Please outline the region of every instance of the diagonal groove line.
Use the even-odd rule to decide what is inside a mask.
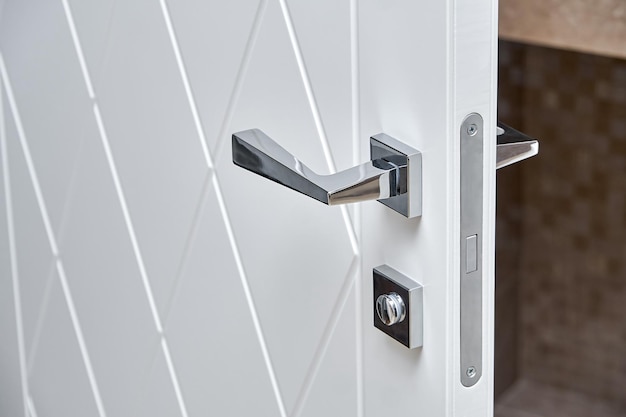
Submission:
[[[2,95],[2,84],[7,82],[0,82],[0,153],[5,197],[4,202],[6,210],[6,216],[9,250],[10,270],[13,294],[17,344],[23,404],[26,413],[29,389],[28,385],[25,348],[21,299],[18,270],[16,245],[13,212],[13,206],[11,184],[9,175],[8,156],[8,149],[6,135],[4,115],[4,101]],[[0,54],[0,62],[4,69],[4,63]]]
[[[53,260],[50,265],[48,276],[46,278],[44,293],[33,333],[30,350],[27,354],[26,359],[27,373],[30,374],[34,365],[34,360],[39,348],[39,344],[44,322],[48,308],[52,286],[54,282],[54,272],[56,269],[56,260]]]
[[[187,97],[197,133],[201,143],[201,145],[205,159],[209,167],[212,167],[212,163],[209,152],[207,143],[202,126],[198,113],[196,104],[183,61],[179,46],[171,20],[170,14],[166,4],[165,0],[160,0],[160,5],[176,61],[180,73],[184,88]]]
[[[355,230],[353,222],[347,207],[346,205],[342,205],[341,208],[342,218],[344,222],[353,253],[353,254],[357,256],[360,254],[359,243]],[[356,220],[356,214],[355,212],[354,220]],[[358,204],[357,207],[358,210]]]
[[[173,364],[168,345],[164,335],[161,339],[161,344],[167,366],[172,382],[176,397],[183,417],[187,417],[188,415],[185,402],[183,397],[182,392],[174,365]]]
[[[322,120],[309,76],[300,46],[298,42],[293,22],[286,0],[279,0],[289,35],[292,47],[297,63],[310,107],[326,161],[331,174],[336,172],[336,167]],[[359,254],[358,240],[352,223],[350,214],[344,205],[341,208],[343,218],[354,254]]]
[[[57,229],[58,231],[56,235],[57,239],[59,242],[63,241],[67,230],[67,226],[72,214],[71,210],[72,202],[74,201],[77,187],[77,182],[79,178],[79,174],[81,158],[85,147],[86,140],[83,138],[79,143],[78,149],[76,151],[76,156],[70,179],[65,197],[65,201],[62,208],[61,215]]]
[[[3,56],[0,56],[0,70],[3,82],[6,88],[7,97],[16,127],[19,139],[26,162],[28,171],[32,181],[35,194],[39,207],[48,239],[53,255],[59,254],[56,242],[53,238],[53,233],[50,221],[47,215],[41,190],[35,174],[35,169],[25,137],[24,131],[14,98],[12,88],[9,82],[8,75],[5,65]]]
[[[340,294],[337,298],[330,314],[330,317],[326,325],[308,370],[291,414],[291,417],[299,417],[303,410],[305,404],[316,378],[338,324],[343,315],[344,308],[354,286],[358,274],[359,256],[353,258],[341,288],[338,293]]]
[[[27,399],[27,407],[28,413],[30,417],[37,417],[37,413],[36,410],[32,397],[29,395]]]
[[[260,322],[249,285],[247,276],[244,268],[231,224],[224,201],[219,183],[216,175],[213,175],[213,182],[218,204],[226,230],[233,255],[240,278],[244,293],[249,307],[250,313],[261,350],[279,409],[281,417],[287,417],[282,396],[274,370]]]
[[[215,160],[219,160],[222,149],[228,141],[226,139],[226,131],[230,125],[239,96],[250,64],[253,50],[259,35],[261,25],[268,1],[266,0],[261,0],[259,4],[247,42],[244,51],[243,57],[236,76],[235,84],[230,97],[225,115],[220,128],[215,149]]]
[[[202,214],[206,206],[206,201],[208,197],[212,183],[213,170],[209,169],[205,176],[201,189],[200,196],[193,215],[191,225],[183,247],[183,251],[178,264],[170,296],[164,309],[162,322],[164,333],[167,329],[171,310],[180,290],[182,278],[187,269],[188,260],[191,254],[194,242],[198,233],[198,227],[202,218]]]
[[[212,181],[218,204],[228,236],[231,248],[240,277],[245,296],[249,307],[251,316],[265,363],[281,417],[287,416],[277,380],[256,310],[238,248],[224,202],[220,186],[215,172],[212,177]],[[265,6],[265,0],[260,4],[247,47],[246,56],[248,56],[257,37],[258,31]],[[178,61],[182,77],[186,77],[184,62]],[[197,114],[196,102],[189,95],[189,104],[194,108],[194,112]],[[206,154],[208,166],[213,166],[213,162],[209,153]],[[243,70],[237,76],[243,78]],[[163,8],[164,15],[167,13],[167,9]],[[172,37],[173,45],[177,41]],[[169,35],[173,37],[173,30]],[[176,373],[172,373],[173,378]]]
[[[119,201],[124,220],[126,225],[133,250],[151,312],[157,331],[162,334],[162,326],[147,273],[134,228],[130,215],[121,183],[113,157],[109,142],[97,103],[93,103],[93,110],[102,144],[106,157]]]
[[[326,161],[331,173],[336,173],[336,168],[324,127],[321,118],[319,110],[312,87],[304,59],[298,42],[296,33],[286,0],[279,0],[289,35],[293,50],[304,86],[316,127],[321,143]]]
[[[67,0],[62,0],[64,10],[70,31],[74,46],[76,50],[79,62],[80,67],[83,75],[88,74],[86,62],[80,46],[79,40],[76,28],[72,14]],[[92,83],[89,77],[85,76],[85,81],[88,94],[90,98],[94,99],[95,96]]]
[[[93,370],[85,342],[79,322],[78,317],[61,259],[57,257],[57,270],[72,322],[75,329],[80,350],[83,357],[88,378],[93,391],[97,409],[100,416],[105,417],[106,415]]]
[[[40,186],[23,127],[6,69],[4,58],[0,54],[0,71],[3,82],[6,87],[8,99],[17,130],[19,139],[35,194],[52,252],[57,262],[57,267],[66,302],[81,354],[96,404],[100,417],[105,417],[106,415],[85,342],[81,328],[67,281],[59,254],[58,248]]]

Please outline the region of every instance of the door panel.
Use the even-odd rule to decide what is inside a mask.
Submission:
[[[42,390],[64,376],[85,390],[83,411],[63,411],[66,416],[180,415],[271,416],[484,416],[491,415],[493,295],[493,205],[495,126],[495,1],[385,2],[374,0],[149,1],[104,2],[95,9],[74,1],[6,0],[0,20],[0,71],[7,90],[1,139],[9,169],[4,170],[13,233],[7,235],[16,263],[2,273],[3,282],[17,282],[24,290],[19,293],[14,346],[22,346],[26,379],[13,381],[23,398],[39,416],[58,415],[68,394],[59,386],[58,401]],[[332,173],[369,160],[368,137],[383,132],[423,152],[423,216],[410,220],[374,201],[331,208],[232,164],[231,133],[258,127],[318,173]],[[473,388],[463,388],[459,378],[459,126],[470,112],[479,112],[485,121],[484,212],[483,377]],[[373,327],[372,267],[388,264],[424,285],[424,347],[409,350]]]

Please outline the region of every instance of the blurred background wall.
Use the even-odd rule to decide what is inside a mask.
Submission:
[[[556,30],[544,29],[544,42],[532,38],[531,42],[560,46],[555,48],[508,41],[500,41],[499,96],[499,120],[541,140],[539,156],[499,171],[497,188],[496,402],[497,417],[626,416],[626,59],[626,17],[620,14],[616,30],[607,30],[582,46],[574,37],[569,49],[563,49],[562,40],[552,43]],[[501,2],[501,36],[516,39],[520,30],[508,36],[502,25],[511,21],[510,7]],[[621,34],[625,36],[608,49],[606,35]],[[535,20],[556,21],[552,16],[548,20],[538,12]],[[617,11],[626,9],[626,2],[622,2]],[[521,20],[527,13],[517,12]]]

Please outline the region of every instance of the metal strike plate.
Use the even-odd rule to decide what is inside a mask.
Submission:
[[[401,273],[386,265],[382,265],[373,269],[373,314],[374,326],[410,349],[416,348],[423,345],[423,289],[422,285]],[[401,307],[397,315],[394,309],[394,320],[385,320],[393,322],[388,326],[381,318],[387,319],[388,316],[381,314],[381,301],[387,299],[393,301],[401,299],[395,307]]]
[[[460,377],[462,385],[469,387],[477,383],[482,374],[482,286],[483,276],[482,253],[483,207],[483,172],[484,140],[483,119],[479,114],[473,113],[467,116],[461,125],[460,132],[460,148],[461,152],[460,167],[460,190],[461,194],[460,215],[460,363]]]

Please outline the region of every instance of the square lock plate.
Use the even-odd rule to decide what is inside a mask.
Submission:
[[[423,342],[423,286],[417,282],[386,265],[381,265],[373,269],[373,312],[374,326],[410,349],[422,346]],[[387,301],[385,295],[389,296],[388,306],[391,310],[392,322],[394,318],[399,321],[389,325],[382,321],[377,305],[380,297],[382,302]],[[393,294],[397,294],[401,300]],[[384,319],[390,319],[387,315]],[[394,316],[395,311],[399,313]],[[398,310],[393,309],[398,306]],[[397,300],[399,305],[395,304]]]

